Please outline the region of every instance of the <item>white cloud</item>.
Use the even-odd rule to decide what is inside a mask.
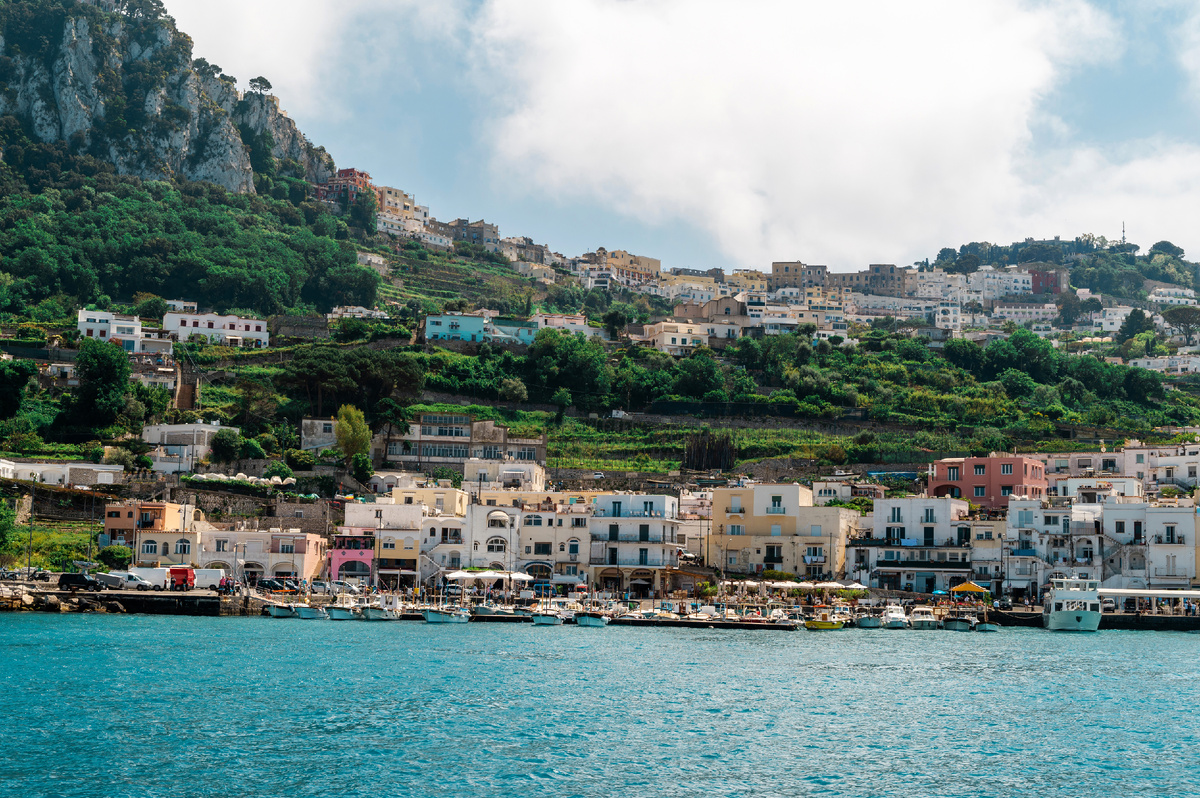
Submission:
[[[502,111],[494,162],[504,179],[569,200],[596,200],[652,222],[682,219],[711,234],[722,251],[737,264],[763,266],[771,260],[798,258],[845,269],[871,262],[902,262],[966,240],[1021,237],[1039,225],[1059,222],[1046,202],[1073,202],[1069,181],[1095,176],[1082,168],[1094,152],[1055,169],[1056,181],[1048,186],[1030,172],[1031,123],[1048,118],[1038,105],[1074,69],[1120,52],[1120,38],[1108,16],[1079,1],[1026,6],[1009,3],[740,3],[663,0],[635,4],[597,0],[545,2],[492,2],[476,22],[476,38]],[[1095,211],[1098,196],[1074,204]],[[1071,234],[1096,226],[1093,218]]]

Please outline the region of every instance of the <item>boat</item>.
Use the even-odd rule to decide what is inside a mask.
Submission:
[[[501,616],[512,617],[518,614],[517,610],[513,607],[508,605],[486,604],[477,605],[473,610],[473,614],[481,616]]]
[[[334,602],[326,606],[326,611],[330,620],[358,620],[361,616],[361,611],[354,596],[347,594],[339,594],[336,598]]]
[[[807,630],[817,631],[834,630],[840,630],[844,628],[844,622],[841,618],[835,617],[833,613],[829,610],[822,610],[813,617],[805,620],[804,625]]]
[[[835,619],[842,620],[844,628],[852,628],[856,626],[856,619],[850,607],[846,605],[835,605],[833,609],[833,616]]]
[[[562,625],[564,621],[563,617],[558,611],[548,609],[546,610],[538,610],[531,613],[531,617],[533,625]]]
[[[892,629],[905,629],[909,628],[909,622],[902,606],[895,604],[888,604],[883,611],[881,619],[883,628]]]
[[[362,620],[371,621],[383,621],[398,620],[399,616],[397,612],[391,608],[385,607],[377,601],[376,603],[364,605],[361,609],[361,616]]]
[[[943,628],[949,631],[969,632],[974,630],[977,620],[973,612],[962,610],[953,610],[943,618]]]
[[[422,610],[422,615],[427,623],[466,623],[470,621],[470,614],[465,608],[446,605],[448,606],[429,607]]]
[[[909,618],[909,622],[912,629],[917,630],[938,630],[938,620],[931,607],[919,606],[913,607]]]
[[[575,613],[575,622],[577,626],[594,627],[604,627],[608,625],[611,619],[606,613],[589,610]]]
[[[298,614],[294,606],[289,604],[269,604],[266,608],[270,617],[279,618],[289,618],[298,617]]]
[[[857,614],[855,618],[855,627],[865,629],[873,629],[882,627],[882,616],[863,611]]]
[[[314,606],[306,604],[298,604],[295,608],[299,618],[311,620],[316,619],[329,619],[328,614],[324,608],[319,606]]]
[[[1053,631],[1097,631],[1101,618],[1101,605],[1098,593],[1100,583],[1096,580],[1073,578],[1052,579],[1043,606],[1043,627]]]

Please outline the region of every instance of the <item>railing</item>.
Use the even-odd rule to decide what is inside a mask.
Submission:
[[[624,517],[633,518],[671,518],[671,516],[666,516],[663,511],[655,510],[648,511],[644,510],[623,509],[616,512],[610,510],[596,509],[593,514],[595,517],[614,518]]]
[[[674,543],[660,533],[647,537],[643,537],[638,533],[624,534],[620,534],[615,538],[605,533],[597,533],[592,536],[593,542],[624,542],[661,543]]]
[[[1185,535],[1177,535],[1172,539],[1168,539],[1161,535],[1155,535],[1155,543],[1162,545],[1183,545],[1185,542]]]
[[[1014,549],[1009,552],[1009,556],[1022,557],[1037,557],[1038,555],[1036,549],[1030,548],[1021,548],[1019,549]]]
[[[675,561],[666,562],[660,558],[648,558],[644,561],[639,558],[618,558],[615,560],[605,557],[591,557],[590,564],[594,566],[599,565],[605,565],[617,567],[662,567],[666,564],[673,564]]]
[[[727,507],[725,511],[727,515],[728,514],[745,514],[745,508],[738,506],[740,507]]]
[[[763,559],[764,564],[781,564],[784,560],[782,555],[766,555]]]
[[[781,506],[772,506],[766,508],[766,514],[786,514],[786,508]]]
[[[1185,579],[1189,578],[1186,574],[1178,573],[1176,569],[1167,569],[1157,568],[1153,570],[1156,577],[1176,578]]]

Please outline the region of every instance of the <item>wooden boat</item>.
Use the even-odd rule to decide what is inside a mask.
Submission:
[[[844,628],[844,621],[840,618],[835,616],[833,612],[829,610],[822,610],[813,617],[805,620],[804,625],[806,629],[814,631],[841,630]]]

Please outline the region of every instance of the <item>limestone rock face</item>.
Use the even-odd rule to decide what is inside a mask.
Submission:
[[[243,131],[272,142],[271,153],[286,173],[320,183],[334,173],[333,160],[323,149],[314,148],[280,108],[276,97],[238,91],[233,79],[209,67],[193,68],[190,38],[178,31],[169,17],[124,16],[81,4],[56,13],[48,2],[44,23],[47,44],[33,49],[28,42],[7,41],[0,30],[0,114],[17,115],[40,142],[65,142],[76,152],[87,153],[113,163],[120,172],[152,180],[175,177],[212,182],[235,192],[254,192],[254,179],[248,142],[243,142]]]

